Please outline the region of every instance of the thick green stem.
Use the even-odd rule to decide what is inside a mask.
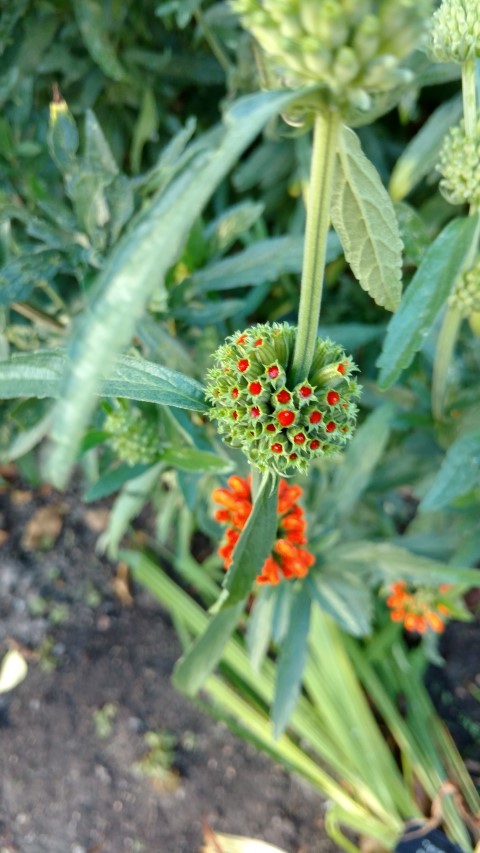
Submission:
[[[307,197],[307,214],[303,265],[297,333],[293,362],[293,382],[297,383],[307,376],[313,360],[317,335],[322,294],[327,239],[330,221],[330,206],[338,135],[340,127],[340,114],[329,110],[317,114],[314,126],[312,158],[310,178]]]
[[[476,134],[477,112],[476,81],[476,59],[474,57],[466,60],[462,63],[462,91],[465,131],[468,138],[474,138]]]

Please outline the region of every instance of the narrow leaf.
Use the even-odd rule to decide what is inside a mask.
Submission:
[[[457,498],[473,489],[480,484],[480,430],[474,430],[461,436],[450,446],[444,459],[439,472],[432,486],[420,504],[421,510],[432,511],[437,510],[449,505]]]
[[[59,396],[61,379],[66,363],[64,352],[52,350],[42,350],[35,352],[13,354],[10,359],[0,362],[0,399],[9,399],[27,397],[34,397],[39,398]]]
[[[275,689],[275,696],[272,709],[272,720],[274,727],[274,735],[277,740],[285,729],[299,697],[308,648],[307,644],[310,621],[310,611],[311,599],[305,586],[301,586],[295,592],[290,614],[290,622],[288,630],[282,644],[277,664],[277,673]]]
[[[204,292],[208,290],[223,290],[245,285],[253,285],[260,284],[266,281],[273,281],[286,272],[298,273],[302,267],[303,238],[290,236],[273,238],[256,242],[243,251],[209,265],[192,276],[192,282],[194,286],[194,292]]]
[[[250,613],[246,633],[246,643],[251,663],[254,670],[258,672],[268,649],[271,636],[273,612],[274,611],[276,590],[272,587],[266,585],[257,595]]]
[[[214,615],[204,632],[180,660],[176,664],[173,675],[173,684],[180,690],[190,696],[195,695],[212,672],[221,658],[223,651],[231,636],[243,611],[245,601],[241,600],[232,607],[222,610]]]
[[[26,254],[13,258],[0,268],[0,305],[7,305],[13,302],[27,299],[35,287],[42,282],[49,281],[56,275],[62,264],[62,257],[56,250],[48,250]]]
[[[123,356],[118,359],[110,377],[104,380],[97,393],[104,396],[132,399],[202,412],[207,409],[204,397],[203,387],[195,380],[183,374],[144,359],[127,356]],[[59,397],[61,393],[61,380],[68,362],[66,353],[62,351],[41,350],[36,352],[15,354],[7,361],[0,361],[0,399],[27,397]]]
[[[462,101],[461,96],[457,95],[455,97],[440,105],[423,125],[421,129],[403,151],[392,172],[389,188],[392,198],[396,201],[401,200],[411,192],[419,182],[433,170],[438,162],[439,154],[445,135],[451,126],[457,123],[462,115]]]
[[[379,543],[363,541],[357,541],[337,546],[335,557],[335,564],[328,570],[333,572],[343,566],[353,571],[361,569],[367,575],[377,580],[392,582],[399,580],[404,580],[419,584],[438,586],[443,583],[458,584],[466,588],[478,585],[478,570],[437,562],[428,558],[419,556],[403,548],[386,543]]]
[[[146,472],[150,466],[146,464],[141,464],[131,465],[123,463],[109,470],[98,479],[86,492],[84,499],[87,502],[98,500],[117,491],[127,482],[138,477]]]
[[[369,483],[372,474],[382,455],[390,433],[390,426],[394,411],[394,407],[386,403],[371,414],[357,431],[354,438],[343,457],[342,463],[335,475],[331,491],[331,513],[341,517],[349,513]]]
[[[232,461],[212,453],[192,448],[186,448],[172,447],[163,451],[161,455],[161,461],[173,466],[182,470],[193,472],[200,472],[221,473],[230,471],[233,465]]]
[[[115,396],[200,411],[205,411],[207,407],[204,396],[203,387],[195,380],[179,372],[140,358],[122,356],[118,360],[110,377],[103,382],[100,393],[104,396]]]
[[[252,511],[236,545],[233,554],[233,563],[226,576],[223,587],[229,593],[225,606],[230,607],[246,597],[252,586],[256,576],[261,570],[266,558],[270,554],[277,530],[278,494],[278,481],[272,487],[272,481],[270,475],[263,475],[254,503]]]
[[[107,23],[106,12],[98,0],[73,0],[74,12],[86,47],[92,58],[109,78],[118,81],[128,79],[127,75],[118,59],[114,48],[107,31]]]
[[[358,138],[354,132],[344,127],[338,152],[331,212],[333,226],[339,235],[345,254],[346,259],[362,288],[370,294],[377,304],[394,312],[398,306],[401,294],[401,282],[402,246],[395,214],[391,200],[372,164],[362,152]]]
[[[47,463],[47,475],[59,485],[66,482],[80,440],[94,405],[94,395],[101,381],[100,371],[110,373],[116,354],[129,343],[150,295],[157,290],[168,269],[178,258],[191,227],[216,188],[241,154],[250,144],[270,118],[285,108],[299,93],[269,92],[247,97],[234,104],[226,115],[223,130],[207,137],[216,140],[216,147],[204,150],[170,183],[165,191],[158,193],[144,209],[133,228],[118,241],[99,276],[91,304],[84,314],[71,344],[73,356],[62,390],[62,397],[57,406],[52,434],[53,444]]]
[[[444,304],[456,279],[461,272],[476,236],[478,224],[478,215],[465,218],[459,218],[452,221],[446,226],[426,252],[422,262],[404,295],[399,309],[389,323],[382,353],[378,361],[380,369],[379,383],[382,388],[386,388],[393,384],[400,375],[402,370],[409,366],[416,352],[420,349],[424,339]]]
[[[370,592],[363,579],[352,573],[343,573],[323,571],[307,577],[307,586],[313,599],[317,601],[322,610],[331,616],[344,631],[355,636],[364,636],[371,633],[372,605]]]

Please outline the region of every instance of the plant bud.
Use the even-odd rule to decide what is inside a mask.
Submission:
[[[480,5],[478,0],[443,0],[441,7],[433,14],[433,24],[431,34],[431,51],[435,59],[446,62],[453,61],[460,63],[464,62],[468,58],[480,56]]]
[[[440,159],[437,168],[442,176],[440,183],[440,189],[445,198],[452,204],[468,204],[477,207],[480,203],[480,121],[477,125],[476,133],[473,139],[466,136],[463,121],[461,124],[451,128],[444,141],[440,154]]]
[[[376,95],[395,90],[405,79],[401,72],[401,63],[420,43],[427,31],[433,0],[319,0],[231,0],[232,6],[266,54],[266,61],[272,80],[276,77],[285,86],[295,88],[319,84],[323,88],[307,102],[316,109],[325,101],[348,116],[349,108],[368,109]]]
[[[286,324],[259,324],[229,337],[214,354],[214,367],[208,372],[206,394],[212,405],[210,417],[217,420],[219,431],[227,443],[242,450],[250,461],[262,471],[271,470],[281,473],[306,470],[310,461],[339,451],[352,435],[355,426],[357,407],[351,398],[358,397],[360,388],[352,375],[357,368],[340,347],[328,339],[318,339],[311,371],[300,382],[292,383],[291,375],[296,329]]]
[[[480,256],[473,267],[459,278],[448,301],[449,305],[459,310],[464,317],[470,317],[480,312]]]

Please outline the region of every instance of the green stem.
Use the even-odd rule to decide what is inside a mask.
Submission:
[[[432,411],[435,418],[440,419],[443,413],[443,407],[448,379],[448,372],[462,319],[461,311],[448,305],[440,331],[437,343],[435,358],[433,369],[432,390]]]
[[[294,384],[307,377],[314,356],[318,327],[322,294],[327,239],[330,222],[330,208],[337,141],[340,128],[340,114],[329,110],[317,114],[314,125],[311,169],[307,200],[307,214],[302,277],[298,321],[298,329],[293,360],[293,380]]]
[[[476,134],[477,112],[476,81],[476,59],[474,57],[466,60],[462,63],[462,90],[465,131],[468,138],[474,138]]]
[[[227,75],[231,72],[232,66],[227,56],[223,50],[220,44],[208,25],[200,8],[196,8],[194,15],[205,39],[209,46],[213,54]]]

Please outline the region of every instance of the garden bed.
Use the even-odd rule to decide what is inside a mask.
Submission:
[[[201,847],[203,821],[217,830],[251,835],[279,845],[290,853],[326,853],[335,849],[323,831],[324,805],[313,791],[232,736],[222,724],[214,723],[170,685],[170,675],[180,649],[170,622],[157,604],[142,589],[134,589],[131,605],[115,566],[95,553],[95,543],[109,509],[101,506],[85,506],[73,492],[65,496],[48,489],[33,491],[16,481],[0,495],[2,528],[8,536],[3,543],[0,571],[0,647],[2,654],[16,642],[29,661],[27,680],[0,700],[0,747],[3,760],[0,835],[2,849],[11,853],[121,853],[127,851],[194,853]],[[480,691],[480,621],[450,624],[441,646],[447,663],[443,669],[430,669],[428,681],[438,709],[445,716],[474,777],[480,777],[480,704],[474,694]],[[137,766],[148,751],[143,736],[152,730],[173,736],[172,774],[143,776]],[[61,525],[55,545],[35,538],[35,517],[45,525],[57,515]]]

